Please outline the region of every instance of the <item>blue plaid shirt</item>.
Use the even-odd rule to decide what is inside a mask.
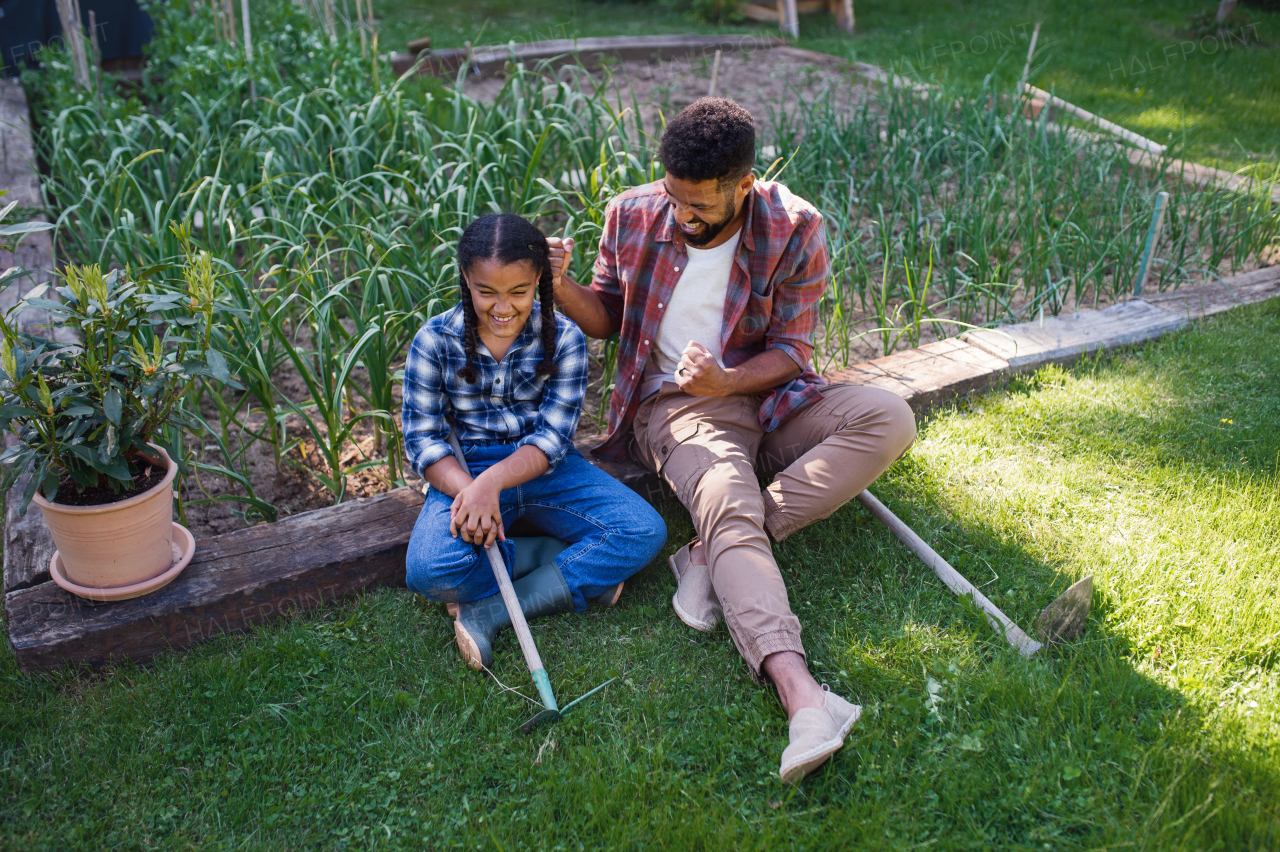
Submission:
[[[584,335],[575,323],[558,313],[554,314],[557,325],[556,352],[557,375],[548,378],[536,375],[536,367],[544,359],[538,304],[501,363],[496,361],[480,341],[473,363],[479,375],[476,383],[468,383],[456,375],[465,362],[463,313],[460,304],[428,321],[413,338],[405,366],[402,419],[407,459],[419,474],[452,452],[448,443],[449,419],[453,421],[459,441],[508,441],[540,448],[553,469],[571,448],[587,384],[588,352]]]

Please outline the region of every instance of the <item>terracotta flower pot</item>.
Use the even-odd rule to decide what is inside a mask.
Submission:
[[[146,492],[114,503],[92,506],[71,506],[49,502],[38,493],[32,498],[40,509],[53,538],[68,579],[78,585],[91,588],[113,588],[131,585],[156,577],[172,566],[173,502],[172,483],[178,469],[163,448],[151,444],[168,467],[164,479]]]

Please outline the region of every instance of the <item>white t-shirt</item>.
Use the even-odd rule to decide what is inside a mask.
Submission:
[[[704,250],[687,245],[688,259],[663,314],[656,339],[641,382],[640,398],[644,399],[659,390],[664,382],[672,382],[682,354],[691,341],[696,341],[706,347],[719,363],[723,363],[722,341],[724,312],[729,280],[739,245],[740,232],[720,246]]]

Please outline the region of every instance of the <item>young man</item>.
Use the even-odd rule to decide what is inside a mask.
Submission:
[[[686,108],[668,125],[658,152],[667,174],[663,180],[624,192],[609,205],[592,283],[584,288],[562,273],[573,242],[552,241],[556,301],[589,337],[606,338],[620,332],[617,382],[610,401],[608,436],[596,453],[609,459],[631,456],[662,476],[692,515],[698,536],[670,560],[679,584],[672,605],[683,622],[698,630],[711,631],[723,615],[735,645],[757,679],[773,681],[790,720],[790,742],[781,757],[780,776],[795,784],[839,749],[861,710],[818,684],[808,671],[800,631],[770,545],[829,515],[873,482],[915,439],[914,416],[900,397],[880,389],[825,384],[810,366],[819,302],[829,283],[829,261],[821,215],[779,183],[757,180],[751,171],[756,153],[751,114],[730,99],[703,98]],[[757,481],[757,464],[773,479],[762,492]]]

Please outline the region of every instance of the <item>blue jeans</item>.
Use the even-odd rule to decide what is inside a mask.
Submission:
[[[570,544],[554,560],[571,590],[576,611],[585,611],[588,601],[637,573],[658,555],[666,541],[666,525],[658,513],[638,495],[571,449],[556,468],[523,485],[501,492],[500,505],[504,526],[508,529],[517,518],[525,518],[544,533]],[[469,602],[498,593],[498,587],[484,549],[449,535],[451,498],[430,488],[408,545],[406,578],[409,589],[436,601]],[[472,475],[476,475],[515,452],[514,444],[478,445],[462,444]],[[509,575],[515,562],[514,544],[509,541],[500,544]]]

